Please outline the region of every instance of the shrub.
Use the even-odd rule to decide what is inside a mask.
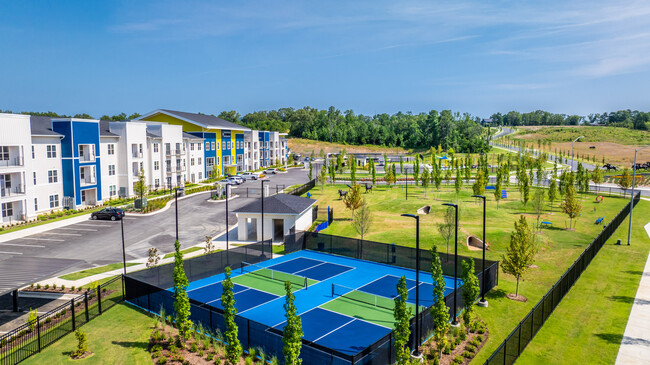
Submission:
[[[61,285],[61,290],[64,291],[65,289],[65,285]]]
[[[253,358],[249,356],[250,357],[246,357],[245,362],[246,365],[252,365],[253,363]]]
[[[189,351],[193,353],[195,353],[199,350],[198,349],[196,342],[193,342],[190,347]]]
[[[449,344],[444,347],[443,352],[445,355],[449,355],[451,352],[451,348]]]
[[[167,357],[163,357],[165,356],[158,358],[157,364],[166,364],[168,360]]]
[[[465,328],[461,328],[460,334],[459,335],[459,339],[462,341],[466,340],[467,336],[467,334]]]
[[[159,344],[154,344],[156,345],[152,346],[151,351],[154,352],[158,352],[162,351],[162,346]]]
[[[172,344],[169,349],[170,353],[175,354],[181,353],[180,352],[177,346],[175,345],[177,344]]]
[[[483,342],[483,336],[479,335],[478,334],[476,338],[479,342]]]
[[[75,291],[75,286],[71,286],[71,290],[74,291]]]
[[[253,358],[255,358],[257,354],[257,352],[255,348],[249,348],[248,353],[249,351],[249,356]]]
[[[102,292],[104,293],[108,290],[106,288],[102,288]]]
[[[63,309],[61,312],[62,315],[65,315],[67,313],[67,309]]]
[[[215,356],[211,353],[208,353],[207,358],[206,357],[207,361],[212,361],[214,357]]]
[[[59,312],[58,312],[55,317],[58,318],[62,317],[61,316],[61,313]]]
[[[34,283],[30,284],[30,288],[34,288],[34,284],[32,284]]]
[[[47,324],[51,323],[52,319],[51,321],[51,317],[48,317],[45,321],[46,325]]]
[[[28,315],[28,319],[29,327],[30,332],[33,332],[35,328],[35,324],[38,316],[37,311],[36,309],[31,309],[31,307]]]
[[[465,348],[465,350],[471,353],[477,352],[476,351],[476,347],[470,344],[468,344]]]
[[[464,362],[463,357],[461,355],[457,355],[453,360],[453,363],[460,364]]]
[[[46,284],[44,288],[47,290],[48,288],[49,290],[49,284]]]
[[[53,289],[56,289],[57,287],[56,283],[55,285],[54,283],[52,286]]]
[[[462,354],[463,357],[467,358],[471,358],[473,355],[468,351],[464,351]]]
[[[75,351],[71,353],[72,358],[73,357],[78,357],[84,355],[86,352],[88,347],[87,342],[87,337],[85,333],[80,329],[75,330],[75,336],[77,340],[77,347]]]
[[[37,289],[41,289],[41,285],[39,284],[37,284],[36,287]]]
[[[199,356],[202,357],[204,356],[204,351],[202,350],[199,351]]]

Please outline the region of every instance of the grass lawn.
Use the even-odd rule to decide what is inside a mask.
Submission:
[[[488,325],[490,337],[474,362],[483,363],[512,330],[540,299],[601,230],[602,226],[593,224],[596,219],[604,215],[609,222],[629,200],[618,198],[605,198],[604,203],[594,204],[594,195],[585,195],[582,201],[583,207],[582,215],[575,223],[575,231],[566,230],[569,220],[565,214],[559,212],[558,202],[554,203],[553,214],[549,212],[549,205],[540,220],[553,222],[553,228],[543,228],[537,236],[538,250],[535,263],[538,267],[530,270],[520,283],[520,294],[530,299],[525,303],[508,300],[506,294],[515,292],[516,279],[501,272],[499,276],[499,286],[486,295],[490,304],[488,308],[478,308],[477,312]],[[405,200],[403,187],[387,188],[383,186],[377,187],[374,192],[363,195],[370,205],[374,221],[369,232],[364,238],[369,240],[411,246],[415,245],[415,229],[413,219],[399,216],[403,213],[414,213],[424,205],[431,205],[431,214],[420,216],[420,244],[427,249],[434,242],[443,253],[447,250],[446,244],[437,231],[436,224],[442,222],[443,202],[456,201],[456,195],[451,186],[443,186],[440,193],[429,187],[426,200],[422,188],[409,187],[409,199]],[[509,242],[509,237],[514,228],[514,222],[525,211],[515,185],[504,188],[508,191],[508,199],[500,201],[498,210],[491,191],[486,192],[488,197],[486,240],[491,244],[486,258],[500,261]],[[470,251],[465,244],[469,233],[481,237],[482,225],[482,208],[471,196],[470,186],[465,185],[458,198],[460,209],[458,250],[461,255],[480,257],[482,251]],[[321,190],[320,186],[309,191],[322,207],[330,206],[334,208],[334,223],[322,233],[351,237],[359,237],[352,225],[350,212],[338,197],[337,189],[344,189],[345,185],[335,185]],[[529,202],[527,218],[530,224],[537,219],[529,212],[532,208]],[[453,241],[448,250],[453,254]]]
[[[80,360],[71,360],[69,354],[75,349],[77,340],[72,332],[39,353],[21,363],[26,365],[46,364],[50,365],[75,363],[84,364],[152,364],[151,358],[147,351],[149,336],[152,329],[153,320],[143,311],[134,307],[124,304],[119,304],[80,328],[88,335],[88,350],[94,353],[93,356]]]
[[[181,253],[185,255],[186,254],[205,249],[202,247],[200,247],[196,246],[198,247],[193,247],[183,250],[181,250]],[[164,255],[163,259],[174,257],[174,252],[172,252],[165,255]]]
[[[93,268],[80,271],[64,275],[59,278],[69,280],[76,280],[90,276],[114,270],[123,268],[123,263],[116,263],[107,265]],[[126,263],[127,267],[138,265],[137,263]]]
[[[37,221],[20,225],[21,226],[9,227],[10,228],[4,227],[1,231],[0,229],[0,234],[3,234],[11,232],[19,231],[24,229],[42,225],[79,216],[92,213],[92,212],[100,210],[105,207],[97,207],[97,208],[85,210],[84,211],[68,215],[64,215],[53,219],[49,219],[44,221]]]
[[[523,364],[558,363],[614,363],[626,326],[650,247],[650,240],[643,226],[648,223],[650,215],[650,202],[641,200],[634,211],[632,239],[631,245],[627,246],[628,221],[624,222],[602,249],[523,353],[518,362]],[[623,244],[619,247],[613,244],[620,238]]]

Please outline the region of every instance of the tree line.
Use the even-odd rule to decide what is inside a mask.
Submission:
[[[91,119],[96,119],[92,115],[85,113],[78,113],[73,115],[59,114],[55,112],[50,111],[46,112],[39,112],[23,111],[18,114],[40,116],[54,118],[68,118]],[[138,118],[142,115],[140,113],[135,113],[128,115],[122,112],[123,113],[116,114],[112,116],[106,115],[102,115],[99,119],[100,120],[117,121],[130,120]],[[4,110],[4,111],[0,109],[0,113],[6,113],[10,114],[13,112],[10,110]]]
[[[495,124],[512,126],[551,125],[576,125],[583,123],[594,124],[642,130],[646,130],[650,129],[650,112],[645,112],[627,109],[614,112],[595,113],[585,116],[561,114],[553,113],[541,110],[526,113],[522,113],[515,111],[511,111],[505,114],[499,113],[491,114],[491,118]]]

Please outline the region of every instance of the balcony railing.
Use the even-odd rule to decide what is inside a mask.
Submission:
[[[93,154],[85,154],[87,155],[80,156],[79,161],[82,162],[94,162],[96,158],[97,157]]]
[[[21,156],[17,156],[19,157],[15,157],[5,160],[0,160],[0,168],[23,166],[24,166],[24,158]]]
[[[13,187],[7,188],[1,188],[0,191],[0,196],[5,197],[19,195],[25,194],[25,186],[23,185],[18,185]]]
[[[132,157],[135,158],[141,158],[143,157],[143,153],[141,152],[134,151],[136,152],[132,152]]]
[[[84,186],[88,185],[92,185],[96,184],[96,179],[94,178],[86,178],[81,180],[81,185]]]

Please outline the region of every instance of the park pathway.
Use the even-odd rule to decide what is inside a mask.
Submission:
[[[634,302],[616,360],[616,365],[623,365],[648,364],[650,357],[650,254],[644,268]],[[644,228],[650,237],[650,222]]]

